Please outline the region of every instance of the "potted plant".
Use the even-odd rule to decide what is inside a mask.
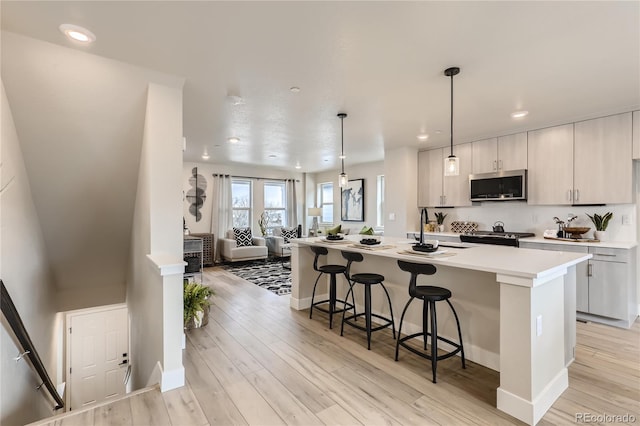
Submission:
[[[435,213],[439,233],[440,232],[444,232],[444,221],[447,215],[446,213],[438,212]]]
[[[269,218],[268,214],[265,210],[260,216],[260,218],[258,221],[261,233],[263,237],[267,235],[267,229],[269,222]]]
[[[198,328],[207,324],[210,304],[209,297],[215,293],[207,286],[194,282],[190,282],[185,279],[183,285],[183,311],[184,329]]]
[[[613,212],[608,212],[601,216],[596,213],[592,215],[586,214],[591,220],[595,226],[596,230],[594,232],[594,238],[602,241],[606,240],[606,230],[610,221],[613,217]]]

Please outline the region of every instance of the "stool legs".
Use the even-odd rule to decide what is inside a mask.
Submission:
[[[398,338],[396,342],[396,346],[395,361],[398,361],[399,352],[399,348],[401,344],[407,349],[416,354],[430,360],[432,364],[432,382],[437,383],[436,378],[437,364],[438,360],[446,359],[460,352],[461,356],[462,367],[466,368],[465,358],[460,325],[458,315],[449,299],[445,299],[454,315],[456,321],[459,343],[455,343],[443,337],[438,337],[437,325],[436,301],[431,300],[427,301],[423,301],[423,319],[422,317],[423,329],[421,332],[403,337],[401,337],[401,332],[405,314],[414,297],[411,297],[405,306],[402,313],[400,325],[398,331]],[[425,353],[420,353],[417,349],[410,347],[402,342],[418,336],[422,337],[425,352],[427,348],[427,341],[430,340],[431,350],[429,356]],[[438,356],[438,339],[442,340],[457,348],[456,349],[444,355]],[[427,327],[430,322],[430,331]]]
[[[391,325],[394,339],[396,338],[395,325],[390,297],[387,290],[381,282],[380,284],[385,292],[389,304],[390,314],[390,318],[386,318],[372,312],[371,293],[371,284],[364,284],[364,313],[356,314],[354,301],[354,315],[346,318],[346,308],[343,312],[340,335],[343,336],[344,328],[344,324],[346,323],[367,332],[367,344],[368,350],[370,350],[371,344],[371,336],[372,332],[385,328]],[[348,322],[352,319],[356,323],[358,316],[365,316],[365,328]],[[374,327],[372,320],[373,316],[387,322],[380,326]],[[354,294],[353,288],[355,284],[351,283],[349,290],[345,299],[348,298],[350,292],[353,300]]]
[[[355,300],[352,292],[352,299],[352,304],[350,305],[347,301],[349,293],[346,296],[344,302],[345,305],[343,309],[336,309],[337,295],[337,281],[335,272],[330,274],[329,293],[329,298],[326,302],[330,305],[328,310],[317,308],[315,309],[320,309],[329,314],[329,321],[330,329],[332,329],[333,319],[333,315],[342,312],[344,317],[344,311],[353,306],[355,316]],[[312,316],[315,305],[315,294],[318,282],[323,273],[320,273],[315,282],[312,294],[312,298],[309,318],[312,319]],[[344,274],[346,279],[350,283],[346,274]],[[324,302],[318,302],[319,304]]]

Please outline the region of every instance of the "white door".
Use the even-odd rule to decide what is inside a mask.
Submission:
[[[127,307],[118,308],[86,313],[70,314],[68,334],[70,343],[69,347],[70,385],[69,389],[71,410],[77,410],[87,405],[125,395],[125,379],[129,365]]]

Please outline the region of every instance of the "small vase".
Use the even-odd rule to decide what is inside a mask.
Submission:
[[[594,231],[594,238],[600,241],[607,241],[607,232],[605,231]]]
[[[439,224],[438,227],[438,232],[442,232],[440,233],[444,232],[445,227],[444,224]]]

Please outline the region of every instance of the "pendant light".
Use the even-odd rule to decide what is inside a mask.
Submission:
[[[337,115],[341,120],[341,133],[342,137],[341,146],[341,156],[340,154],[341,162],[341,172],[339,176],[339,181],[338,179],[339,187],[342,188],[347,187],[348,183],[348,177],[344,170],[344,157],[345,159],[344,150],[344,119],[348,115],[345,113],[340,113]]]
[[[460,73],[460,68],[456,67],[451,67],[444,71],[445,76],[451,77],[451,122],[450,133],[451,137],[450,146],[450,155],[444,159],[444,176],[459,176],[459,159],[453,153],[453,77]]]

